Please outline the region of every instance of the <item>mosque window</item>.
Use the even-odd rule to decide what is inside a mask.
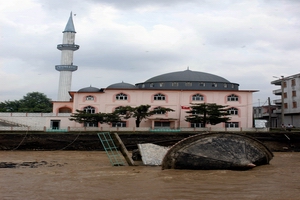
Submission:
[[[237,96],[233,94],[232,94],[228,96],[227,97],[227,101],[238,101],[238,96]]]
[[[150,87],[154,87],[154,83],[150,83]]]
[[[192,82],[187,82],[186,81],[185,86],[192,86]]]
[[[238,115],[238,109],[233,107],[231,108],[230,108],[227,110],[228,114],[233,115]]]
[[[98,123],[96,122],[84,122],[84,127],[98,127]]]
[[[227,83],[224,83],[224,88],[227,88],[228,87]]]
[[[177,82],[172,82],[172,86],[177,87],[179,86],[179,83]]]
[[[127,100],[127,95],[122,93],[120,93],[116,95],[116,100]]]
[[[239,126],[239,122],[226,122],[225,125],[226,128],[238,128]]]
[[[203,123],[192,123],[190,124],[192,128],[199,128],[204,127]]]
[[[212,83],[212,87],[217,87],[217,83]]]
[[[159,93],[159,94],[154,95],[154,100],[165,100],[165,95]]]
[[[94,97],[90,95],[88,96],[86,96],[86,100],[94,100]]]
[[[142,88],[145,88],[145,84],[142,84]]]
[[[234,84],[233,85],[232,83],[231,88],[234,88]]]
[[[161,110],[162,107],[157,107],[152,110],[156,113],[154,114],[165,114],[165,111]]]
[[[91,106],[86,106],[88,107],[84,107],[84,111],[87,113],[95,113],[95,108]]]
[[[164,83],[159,83],[159,86],[162,87],[164,86]]]
[[[203,95],[197,94],[196,94],[192,96],[192,101],[204,101],[204,99]]]
[[[118,122],[112,122],[112,127],[126,127],[126,121],[120,121]]]
[[[204,82],[200,82],[199,85],[201,87],[205,87],[205,83]]]

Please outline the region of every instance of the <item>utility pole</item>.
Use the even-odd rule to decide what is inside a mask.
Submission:
[[[271,115],[272,113],[271,108],[270,97],[268,97],[268,106],[269,120],[269,128],[273,127],[271,125]]]
[[[284,76],[281,76],[281,122],[284,126],[284,83],[285,81]]]

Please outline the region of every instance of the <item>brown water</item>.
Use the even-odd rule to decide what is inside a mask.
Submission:
[[[20,166],[16,168],[0,168],[0,199],[28,199],[32,200],[39,199],[86,199],[90,200],[95,199],[237,199],[241,200],[246,199],[274,199],[287,200],[300,199],[300,175],[299,171],[300,157],[300,153],[275,153],[275,156],[269,165],[262,166],[246,171],[214,170],[201,171],[183,170],[163,170],[159,167],[141,166],[123,166],[115,167],[111,166],[105,152],[94,151],[0,151],[0,162],[10,162],[20,164],[24,162],[38,162],[33,168],[26,166]]]

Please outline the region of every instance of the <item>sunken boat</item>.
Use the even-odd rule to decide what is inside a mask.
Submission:
[[[203,134],[199,134],[183,139],[171,147],[167,152],[162,161],[162,169],[185,169],[206,170],[221,169],[244,170],[250,169],[256,166],[268,164],[273,157],[273,153],[261,142],[249,136],[233,133],[205,133]]]

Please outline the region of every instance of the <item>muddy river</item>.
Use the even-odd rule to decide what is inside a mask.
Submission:
[[[0,151],[0,200],[13,199],[28,199],[32,200],[39,199],[86,199],[90,200],[97,199],[190,199],[236,199],[240,200],[245,199],[258,199],[287,200],[300,199],[300,153],[274,153],[274,157],[271,161],[270,165],[260,166],[247,171],[215,170],[196,171],[188,170],[163,170],[159,167],[147,166],[111,166],[108,158],[104,152],[100,151]]]

